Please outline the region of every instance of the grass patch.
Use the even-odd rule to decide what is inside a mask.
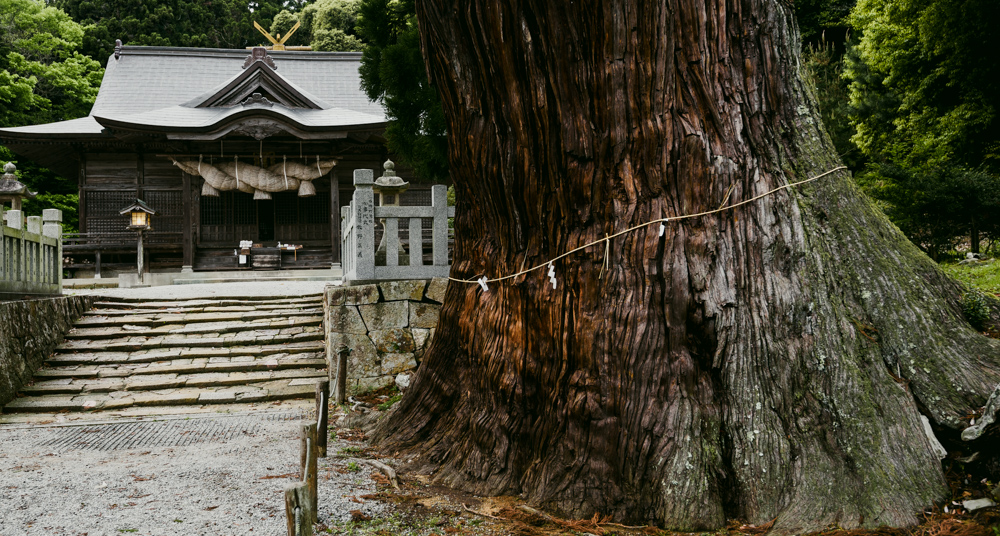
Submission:
[[[403,394],[397,394],[392,396],[387,400],[377,406],[380,411],[385,411],[391,408],[395,404],[401,400]]]
[[[954,263],[941,264],[941,268],[950,276],[960,281],[969,287],[993,295],[1000,295],[1000,262],[991,259],[981,263],[961,265]]]

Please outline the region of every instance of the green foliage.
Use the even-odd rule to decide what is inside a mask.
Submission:
[[[359,35],[366,42],[360,72],[363,89],[371,99],[383,104],[390,122],[385,132],[388,148],[395,153],[423,179],[440,183],[448,182],[448,170],[446,125],[440,100],[434,87],[429,83],[420,47],[419,35],[413,0],[361,0],[357,27]]]
[[[398,402],[402,399],[402,394],[397,393],[389,398],[389,399],[382,403],[377,406],[380,411],[385,411],[389,409]]]
[[[990,320],[991,314],[990,300],[988,296],[975,288],[963,294],[960,304],[963,314],[968,322],[977,330],[982,331],[986,328],[986,324]]]
[[[960,235],[969,236],[974,230],[993,238],[1000,236],[1000,179],[991,174],[955,166],[939,166],[916,170],[890,165],[882,165],[871,169],[857,178],[863,189],[879,202],[883,210],[908,238],[935,258],[942,252],[952,249],[957,243]]]
[[[857,0],[795,0],[794,7],[803,42],[809,45],[815,45],[829,38],[833,38],[833,35],[825,35],[828,31],[841,35],[846,29],[846,19]]]
[[[942,269],[952,277],[962,282],[967,286],[992,295],[1000,295],[1000,262],[990,260],[982,263],[967,264],[949,263],[941,264]]]
[[[957,164],[972,167],[986,166],[993,173],[1000,171],[1000,120],[996,95],[1000,94],[1000,48],[990,45],[1000,40],[1000,4],[994,0],[860,0],[850,16],[851,25],[862,34],[857,47],[857,57],[847,63],[846,75],[851,79],[851,102],[856,110],[853,120],[857,130],[855,141],[864,152],[875,159],[910,166]]]
[[[361,454],[364,450],[362,448],[355,446],[350,446],[339,449],[339,456],[348,456]]]
[[[829,135],[845,164],[854,171],[860,170],[864,164],[864,159],[851,139],[855,132],[851,122],[851,108],[849,104],[849,89],[847,80],[843,77],[844,61],[843,56],[832,43],[821,39],[817,44],[809,44],[803,52],[806,79],[813,85],[823,121]]]
[[[0,0],[0,126],[17,126],[77,118],[88,113],[96,96],[103,72],[98,63],[78,53],[85,30],[62,11],[35,0]]]
[[[361,469],[359,465],[355,462],[352,461],[347,464],[346,470],[350,472],[359,472]]]
[[[340,29],[322,30],[313,31],[312,49],[319,51],[359,51],[363,46],[361,41],[357,38],[347,34]]]
[[[39,167],[31,161],[26,159],[19,159],[5,147],[0,147],[0,165],[9,161],[16,165],[18,179],[34,192],[39,192],[35,199],[25,199],[23,206],[26,215],[41,215],[43,209],[55,208],[62,211],[63,219],[62,225],[65,232],[77,232],[79,228],[79,196],[76,182],[67,180],[44,168]]]
[[[84,37],[84,29],[61,10],[35,0],[0,0],[0,126],[20,126],[72,119],[87,115],[93,104],[104,72],[99,63],[79,53]],[[24,209],[27,215],[40,215],[44,208],[57,208],[63,211],[63,227],[68,233],[78,229],[78,198],[76,181],[68,181],[27,160],[19,159],[6,148],[0,147],[0,163],[14,162],[18,169],[17,174],[20,181],[40,194],[34,199],[24,201]]]
[[[269,43],[253,26],[254,20],[266,28],[270,27],[276,14],[286,8],[281,0],[213,0],[209,2],[190,0],[56,0],[56,5],[62,8],[75,20],[86,25],[83,52],[105,64],[113,51],[115,40],[120,38],[125,45],[203,47],[240,49],[249,46]]]
[[[355,30],[360,4],[359,0],[319,0],[306,6],[298,13],[283,11],[276,16],[271,26],[272,35],[280,32],[284,36],[297,20],[302,25],[285,44],[289,45],[308,45],[318,51],[361,51],[364,45]]]

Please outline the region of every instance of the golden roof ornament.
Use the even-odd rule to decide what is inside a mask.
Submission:
[[[269,32],[262,27],[254,20],[254,27],[270,41],[272,45],[264,48],[275,51],[312,51],[311,46],[286,46],[285,43],[294,33],[300,26],[300,22],[297,21],[293,27],[282,37],[280,33],[277,34],[277,38],[271,36]],[[246,47],[252,49],[256,47]]]

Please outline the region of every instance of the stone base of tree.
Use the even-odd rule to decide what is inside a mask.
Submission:
[[[328,285],[324,293],[324,325],[327,354],[332,383],[337,373],[338,353],[345,348],[350,350],[347,369],[347,392],[351,394],[382,388],[393,384],[397,375],[417,367],[434,334],[448,279],[435,278],[429,281],[424,280],[389,281],[348,287]]]

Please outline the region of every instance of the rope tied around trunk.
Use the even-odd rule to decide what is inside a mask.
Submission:
[[[663,236],[666,223],[710,215],[734,209],[772,195],[782,190],[815,181],[847,168],[846,166],[838,166],[819,175],[797,182],[786,184],[746,200],[712,210],[701,212],[664,218],[660,218],[636,225],[594,241],[570,250],[542,263],[510,275],[500,276],[490,279],[485,276],[475,279],[465,279],[450,277],[448,279],[455,282],[480,285],[484,291],[488,291],[488,283],[500,282],[510,279],[550,266],[555,262],[568,256],[593,246],[605,243],[605,257],[602,273],[607,266],[610,253],[610,241],[615,238],[634,231],[654,225],[660,225],[659,236]],[[728,201],[734,187],[730,187],[722,204]]]

